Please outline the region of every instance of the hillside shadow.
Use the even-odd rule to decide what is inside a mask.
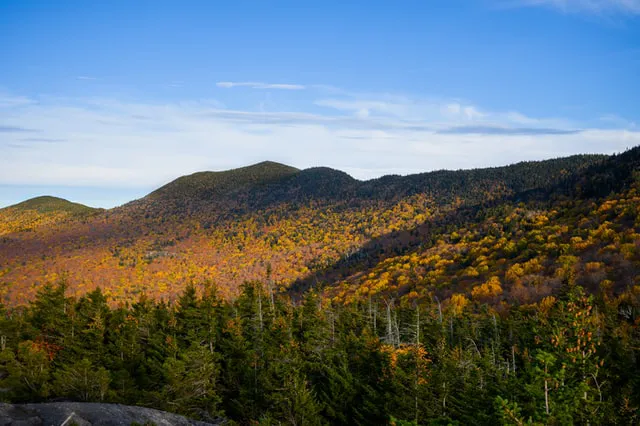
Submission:
[[[336,283],[358,273],[365,273],[386,259],[407,254],[424,247],[433,246],[436,242],[436,237],[444,233],[451,232],[464,226],[474,220],[480,210],[500,203],[502,201],[495,201],[490,204],[461,207],[457,209],[448,211],[433,219],[407,230],[395,231],[373,238],[356,250],[342,257],[335,262],[303,278],[296,280],[288,287],[287,292],[295,300],[299,300],[306,291],[312,288],[322,289],[326,286]]]
[[[491,209],[507,204],[514,205],[521,203],[537,207],[544,206],[548,207],[564,199],[600,199],[612,193],[622,191],[634,182],[639,180],[640,168],[640,148],[637,147],[591,165],[582,171],[571,175],[552,184],[526,190],[472,205],[467,205],[444,212],[434,219],[407,230],[392,232],[372,239],[355,251],[341,258],[336,262],[292,283],[286,291],[295,299],[299,299],[303,293],[311,288],[321,289],[328,285],[334,284],[358,273],[364,274],[381,262],[391,257],[405,255],[423,247],[433,246],[440,235],[450,233],[474,221],[482,212],[491,213]]]

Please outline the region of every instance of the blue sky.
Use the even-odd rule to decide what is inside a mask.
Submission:
[[[545,0],[353,1],[108,1],[0,1],[0,192],[0,207],[44,192],[97,206],[110,207],[131,200],[180,175],[197,171],[227,169],[269,159],[303,168],[320,165],[338,168],[362,179],[390,173],[406,174],[445,168],[484,167],[589,152],[612,153],[640,144],[640,82],[640,0]]]

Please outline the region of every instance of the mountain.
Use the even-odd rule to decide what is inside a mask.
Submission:
[[[78,203],[74,203],[61,198],[49,196],[39,196],[11,206],[0,209],[0,236],[17,232],[31,231],[44,226],[51,226],[57,223],[75,219],[82,219],[102,211],[102,209],[96,209]]]
[[[279,205],[302,205],[311,202],[343,204],[346,199],[352,206],[370,203],[395,203],[405,198],[421,194],[432,200],[435,206],[445,206],[455,203],[476,204],[531,190],[556,184],[594,164],[599,164],[607,157],[600,155],[578,155],[570,157],[543,161],[524,162],[508,166],[482,169],[431,172],[405,176],[387,176],[367,181],[359,181],[341,171],[325,167],[319,167],[302,170],[272,162],[265,162],[242,168],[220,172],[202,172],[178,178],[141,199],[124,206],[122,213],[158,217],[178,216],[183,217],[211,219],[255,212]]]
[[[158,216],[175,214],[184,216],[199,215],[207,216],[217,212],[240,211],[244,212],[257,210],[280,203],[307,200],[311,198],[339,198],[346,188],[358,182],[343,172],[327,168],[314,168],[302,170],[274,162],[267,161],[250,166],[221,172],[203,172],[181,177],[158,189],[142,199],[133,202],[129,207],[144,210],[146,214]]]
[[[359,276],[386,272],[381,265],[396,256],[435,254],[453,263],[473,264],[474,259],[443,255],[440,250],[466,252],[456,241],[464,241],[464,232],[479,236],[493,233],[518,244],[523,235],[503,233],[510,214],[536,216],[538,211],[559,211],[557,219],[570,208],[561,202],[593,198],[614,191],[614,197],[626,195],[620,177],[632,179],[638,149],[617,156],[583,155],[483,169],[433,172],[360,181],[339,170],[322,167],[300,170],[271,161],[223,172],[202,172],[176,179],[143,198],[114,209],[77,216],[65,216],[65,220],[34,223],[24,228],[6,228],[0,243],[0,277],[9,303],[24,303],[44,283],[65,277],[73,294],[81,294],[99,286],[114,300],[129,301],[145,294],[170,300],[189,283],[215,281],[225,296],[233,297],[244,280],[271,280],[280,288],[298,291],[314,286],[326,286],[328,293],[345,297],[364,285]],[[491,272],[504,274],[505,259],[499,268],[466,279],[446,275],[461,272],[450,265],[436,280],[419,281],[426,298],[437,286],[443,298],[455,290],[471,289]],[[377,289],[405,294],[411,286],[397,284],[377,285]],[[496,250],[496,246],[486,245],[481,250]],[[455,284],[442,287],[447,280]],[[416,282],[410,274],[405,279]]]
[[[213,199],[234,193],[248,187],[265,184],[298,173],[299,169],[274,162],[266,161],[251,166],[220,172],[201,172],[179,178],[154,191],[145,198],[154,201],[179,200],[186,202],[196,199]]]
[[[101,210],[82,205],[84,204],[74,203],[61,198],[50,196],[39,196],[5,208],[0,209],[0,213],[11,210],[16,211],[25,211],[32,210],[42,214],[51,213],[66,213],[74,215],[92,213]]]

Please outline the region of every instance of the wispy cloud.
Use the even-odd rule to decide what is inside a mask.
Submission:
[[[572,13],[607,14],[640,14],[640,0],[514,0],[503,4],[511,6],[516,6],[537,7],[535,6],[549,7],[567,13]]]
[[[14,96],[0,93],[0,108],[12,108],[29,105],[35,103],[35,100],[25,96]]]
[[[342,112],[347,112],[359,118],[376,117],[393,117],[407,121],[427,122],[459,120],[471,121],[483,118],[487,115],[472,105],[462,104],[455,102],[445,102],[437,100],[419,99],[414,99],[398,96],[385,95],[344,93],[342,98],[319,99],[313,103],[317,106],[333,109]]]
[[[457,126],[444,129],[437,131],[438,134],[456,134],[463,135],[467,134],[488,135],[566,135],[579,133],[580,130],[561,129],[541,128],[516,128],[492,126],[481,126]]]
[[[25,133],[38,132],[38,130],[25,127],[8,125],[0,125],[0,133]]]
[[[39,138],[35,137],[37,138],[23,138],[19,140],[23,142],[40,143],[58,143],[66,141],[64,139],[54,138]]]
[[[304,85],[294,84],[269,83],[255,82],[233,82],[225,81],[216,83],[217,87],[223,88],[246,87],[254,89],[266,89],[289,90],[302,90],[306,88]]]
[[[352,113],[358,117],[365,118],[377,113],[382,115],[405,116],[409,113],[410,105],[382,100],[354,99],[321,99],[314,102],[315,105],[319,106]]]
[[[606,114],[602,116],[601,115],[600,120],[613,126],[620,128],[635,129],[638,127],[636,122],[627,119],[619,116],[615,114]]]
[[[395,128],[410,128],[414,130],[432,130],[441,133],[492,133],[515,134],[520,129],[521,134],[545,133],[549,134],[553,132],[557,134],[573,132],[576,126],[568,120],[556,118],[546,118],[530,117],[515,111],[499,112],[486,110],[466,102],[431,99],[412,99],[404,97],[385,95],[363,95],[348,93],[341,98],[320,99],[313,102],[317,106],[332,109],[342,113],[347,113],[356,118],[367,119],[379,126],[391,122]]]
[[[480,111],[475,107],[470,105],[462,105],[458,103],[451,103],[443,106],[442,110],[446,114],[451,116],[460,117],[464,117],[471,120],[483,118],[487,115]]]
[[[98,79],[99,78],[88,76],[84,76],[84,75],[82,76],[77,76],[76,79],[79,80],[93,81]]]

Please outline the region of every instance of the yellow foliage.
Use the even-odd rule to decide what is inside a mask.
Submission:
[[[521,264],[517,263],[513,265],[507,270],[507,271],[505,275],[506,279],[510,281],[515,281],[520,277],[524,275],[524,269]]]
[[[551,308],[552,308],[556,301],[555,297],[551,296],[548,296],[544,298],[539,302],[539,308],[541,312],[545,313],[549,312]]]
[[[469,277],[476,277],[480,275],[476,268],[475,268],[471,266],[465,270],[465,275]]]
[[[470,302],[468,298],[462,294],[456,294],[453,294],[449,301],[450,306],[452,311],[454,315],[458,315],[462,313],[464,309]]]
[[[472,293],[472,297],[477,300],[484,300],[494,298],[498,296],[503,292],[499,278],[493,275],[488,281],[477,287],[473,288]]]

